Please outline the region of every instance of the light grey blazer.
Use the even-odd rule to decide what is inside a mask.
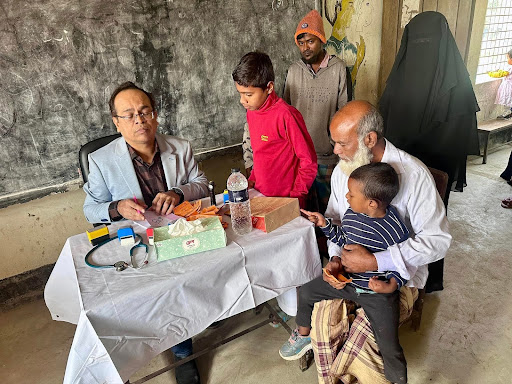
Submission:
[[[83,187],[86,194],[83,210],[87,221],[93,223],[110,222],[108,208],[111,202],[124,199],[131,199],[135,196],[139,201],[144,202],[143,197],[125,140],[122,137],[91,153],[88,157],[90,171],[88,181]],[[208,182],[206,176],[199,169],[193,155],[190,143],[186,140],[167,135],[156,134],[156,138],[160,151],[166,181],[169,189],[176,187],[182,191],[185,200],[194,200],[208,195]]]

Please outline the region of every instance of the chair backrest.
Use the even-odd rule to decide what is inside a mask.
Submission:
[[[428,167],[433,177],[436,184],[436,187],[441,198],[444,201],[448,185],[448,178],[449,178],[447,173],[434,168]]]
[[[84,183],[88,181],[89,170],[88,157],[89,154],[102,147],[121,136],[118,132],[117,134],[99,138],[91,141],[82,146],[79,151],[79,161],[80,169]]]

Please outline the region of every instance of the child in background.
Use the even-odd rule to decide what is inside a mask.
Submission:
[[[303,290],[304,286],[299,289],[299,302],[296,320],[298,328],[294,330],[290,338],[281,348],[279,354],[286,360],[294,360],[299,358],[312,347],[309,335],[311,328],[311,316],[314,304],[319,301],[341,298],[354,301],[362,306],[371,324],[384,361],[385,377],[394,383],[407,383],[407,370],[405,358],[398,337],[399,306],[399,290],[407,281],[396,271],[356,273],[347,274],[353,280],[349,282],[337,278],[339,273],[344,271],[338,260],[332,260],[327,264],[323,276],[308,283],[308,290]],[[405,241],[409,237],[409,232],[396,210],[390,203],[399,191],[399,179],[397,173],[389,164],[380,162],[362,166],[353,171],[349,177],[347,199],[350,205],[343,217],[341,226],[333,225],[330,219],[326,219],[319,213],[302,210],[315,225],[320,227],[327,237],[341,247],[347,244],[359,244],[365,246],[372,253],[386,250],[391,245]]]
[[[498,116],[498,119],[508,119],[512,117],[512,49],[506,55],[507,58],[508,68],[506,69],[508,73],[503,79],[498,89],[497,96],[494,104],[503,105],[511,109],[502,115]]]
[[[235,85],[240,95],[240,103],[248,110],[246,115],[253,152],[253,168],[248,180],[249,184],[266,196],[279,197],[298,197],[301,208],[305,206],[306,196],[317,174],[317,158],[313,143],[307,130],[302,116],[299,111],[278,97],[274,89],[274,73],[272,63],[268,55],[258,52],[250,52],[242,57],[232,74]]]

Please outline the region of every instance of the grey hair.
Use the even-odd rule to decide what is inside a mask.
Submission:
[[[507,54],[509,58],[512,58],[512,49],[508,51]]]
[[[375,107],[371,105],[370,111],[362,117],[359,122],[357,130],[358,138],[362,139],[372,131],[376,132],[377,136],[377,140],[383,137],[383,119],[381,115]]]

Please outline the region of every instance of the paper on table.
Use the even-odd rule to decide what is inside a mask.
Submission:
[[[151,227],[160,227],[168,225],[173,223],[181,217],[176,215],[172,213],[168,215],[164,216],[157,215],[154,211],[148,210],[144,213],[145,221],[137,221],[136,223],[146,228]]]

